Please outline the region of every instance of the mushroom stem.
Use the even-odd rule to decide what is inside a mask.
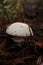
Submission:
[[[23,45],[20,43],[24,41],[25,40],[21,37],[12,37],[12,40],[18,44],[16,45],[21,47]]]

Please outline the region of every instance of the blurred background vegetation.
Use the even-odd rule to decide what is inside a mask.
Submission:
[[[17,0],[19,1],[15,0],[10,1],[12,0],[1,0],[0,3],[0,19],[4,19],[3,18],[5,19],[7,16],[10,22],[14,22],[16,18],[17,20],[18,16],[19,18],[20,16],[23,12],[23,8],[21,2],[23,1]]]

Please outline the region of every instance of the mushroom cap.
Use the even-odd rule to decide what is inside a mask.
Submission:
[[[7,34],[14,36],[20,36],[22,37],[31,36],[29,35],[33,36],[33,32],[31,28],[32,27],[30,27],[25,23],[17,22],[15,23],[14,23],[8,26],[7,30],[6,31]],[[31,34],[30,35],[30,33],[31,33]]]

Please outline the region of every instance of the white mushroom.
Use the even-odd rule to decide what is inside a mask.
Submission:
[[[20,42],[24,41],[23,37],[26,37],[31,35],[32,36],[33,36],[33,32],[31,28],[32,27],[30,27],[25,23],[17,22],[15,23],[14,23],[8,26],[8,27],[6,31],[6,33],[13,36],[13,40],[16,42]],[[30,33],[31,33],[31,34],[30,35]]]
[[[31,28],[31,26],[30,28],[27,24],[19,22],[17,22],[12,24],[7,28],[6,33],[10,34],[8,35],[18,36],[25,37],[26,36],[30,36],[30,31],[32,36],[33,36],[33,32]]]

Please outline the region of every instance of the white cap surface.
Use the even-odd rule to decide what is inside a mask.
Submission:
[[[17,22],[15,23],[14,23],[8,26],[7,30],[6,31],[7,34],[15,36],[22,36],[20,37],[24,36],[22,37],[30,36],[30,31],[32,36],[33,36],[33,32],[31,28],[32,27],[30,27],[25,23]]]

